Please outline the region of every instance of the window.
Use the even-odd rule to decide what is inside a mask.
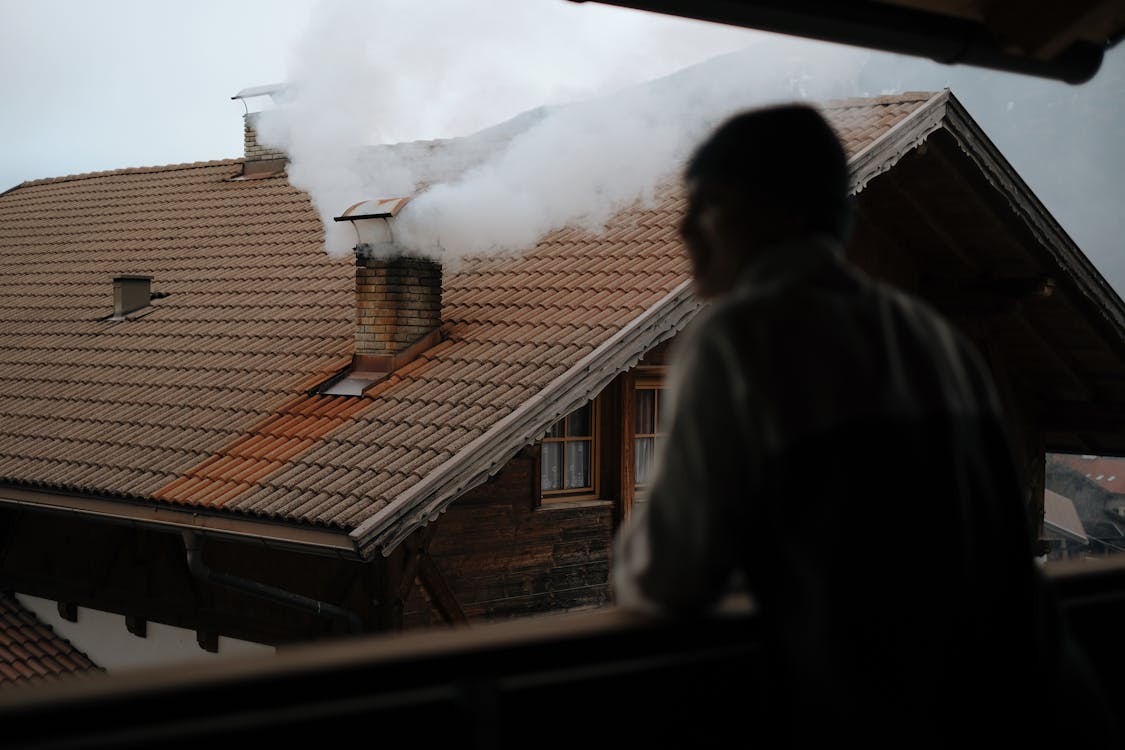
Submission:
[[[1041,544],[1048,563],[1064,560],[1093,559],[1125,553],[1125,458],[1116,456],[1102,456],[1056,453],[1047,453],[1045,459],[1044,483],[1044,503]]]
[[[596,433],[596,415],[595,402],[590,402],[569,414],[553,425],[541,444],[540,457],[540,486],[543,501],[566,500],[595,495],[597,490]]]
[[[651,478],[658,449],[663,437],[661,430],[662,411],[664,404],[664,395],[663,380],[657,376],[642,376],[637,378],[634,390],[634,483],[639,487],[647,483]]]

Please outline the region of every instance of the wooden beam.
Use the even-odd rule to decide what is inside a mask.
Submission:
[[[430,523],[407,538],[403,544],[405,548],[405,559],[397,590],[397,600],[404,601],[408,597],[417,577],[421,557],[425,552],[436,530],[436,523]]]
[[[134,635],[143,638],[147,637],[147,620],[142,617],[134,615],[126,615],[125,618],[127,630]]]
[[[355,584],[361,570],[361,566],[346,560],[340,559],[336,563],[330,580],[326,586],[324,599],[342,607]]]
[[[69,602],[59,601],[57,605],[57,609],[59,616],[65,620],[72,622],[77,622],[78,618],[76,602]]]
[[[376,632],[392,632],[401,630],[403,626],[401,601],[398,597],[406,553],[406,547],[401,545],[387,556],[378,555],[366,564],[365,588],[372,603]]]
[[[200,648],[211,653],[217,653],[219,649],[219,642],[218,644],[219,635],[217,631],[212,629],[200,629],[196,631],[197,641]]]
[[[620,504],[615,520],[618,526],[626,521],[631,513],[635,497],[635,460],[633,444],[635,421],[635,401],[634,392],[635,376],[631,371],[623,374],[619,380],[619,389],[621,424],[617,435],[613,436],[620,456],[619,470]]]
[[[436,532],[437,524],[433,522],[411,535],[402,545],[405,549],[405,557],[398,588],[398,602],[405,602],[414,586],[418,585],[432,606],[446,622],[454,624],[466,624],[467,619],[457,599],[437,565],[429,555],[428,549]]]
[[[468,620],[455,595],[436,564],[426,551],[422,551],[419,555],[418,578],[430,595],[432,603],[446,622],[453,624],[467,624]]]

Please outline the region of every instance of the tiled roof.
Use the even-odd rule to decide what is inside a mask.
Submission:
[[[22,606],[12,595],[0,594],[0,689],[30,682],[38,682],[94,672],[103,672],[102,668],[95,664],[83,653],[37,618],[34,613]]]
[[[624,213],[600,237],[573,230],[556,231],[523,256],[469,259],[444,278],[443,341],[360,397],[309,395],[309,390],[349,363],[352,347],[354,265],[351,259],[333,259],[323,251],[321,225],[307,198],[281,177],[233,181],[239,162],[222,161],[85,175],[26,183],[0,197],[0,480],[10,484],[192,507],[352,531],[387,513],[440,468],[444,473],[544,389],[575,398],[562,382],[586,356],[616,344],[625,328],[671,297],[685,298],[688,273],[676,232],[683,201],[675,187],[665,189],[657,205]],[[854,155],[928,101],[927,93],[825,104],[825,111]],[[150,274],[154,291],[168,294],[125,321],[109,321],[112,278],[118,274]],[[535,439],[566,406],[560,401],[525,415],[520,434],[504,433],[506,440]],[[628,339],[632,361],[675,331],[654,330]]]
[[[1053,462],[1067,467],[1084,476],[1092,482],[1111,493],[1118,494],[1125,494],[1125,458],[1057,454],[1052,457]]]
[[[935,95],[931,92],[909,92],[904,94],[842,100],[827,103],[822,106],[822,110],[844,142],[850,156],[862,152]]]
[[[1088,542],[1084,527],[1072,500],[1046,488],[1044,492],[1044,522],[1047,530],[1079,542]]]

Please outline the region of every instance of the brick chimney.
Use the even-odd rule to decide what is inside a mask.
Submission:
[[[284,170],[288,157],[284,151],[262,145],[258,140],[258,120],[263,111],[251,111],[249,102],[257,102],[266,97],[274,101],[286,91],[285,83],[244,89],[231,98],[241,100],[245,108],[244,119],[244,154],[243,177],[250,178],[272,176]]]
[[[441,325],[442,271],[440,262],[401,254],[386,257],[386,248],[362,244],[356,247],[356,312],[355,345],[356,369],[390,371],[403,364],[418,351],[432,345]]]
[[[287,155],[283,150],[271,148],[258,143],[257,130],[257,121],[262,113],[258,112],[249,112],[244,115],[244,143],[245,159],[246,163],[269,161],[275,162],[287,160]]]
[[[349,222],[356,231],[355,260],[355,303],[354,356],[350,367],[320,388],[320,392],[332,395],[358,395],[441,340],[442,268],[440,262],[416,256],[394,242],[394,218],[409,201],[409,196],[361,201],[349,207],[334,221]]]
[[[249,178],[273,176],[283,171],[288,161],[287,155],[284,151],[264,146],[258,142],[257,133],[257,122],[261,112],[249,112],[244,115],[244,153],[243,176]]]

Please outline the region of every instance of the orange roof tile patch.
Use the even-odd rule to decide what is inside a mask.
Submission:
[[[319,440],[371,404],[371,399],[359,397],[310,395],[295,398],[251,428],[225,448],[152,494],[155,499],[181,504],[221,508],[242,493],[252,488],[255,482],[272,473],[309,448]]]

